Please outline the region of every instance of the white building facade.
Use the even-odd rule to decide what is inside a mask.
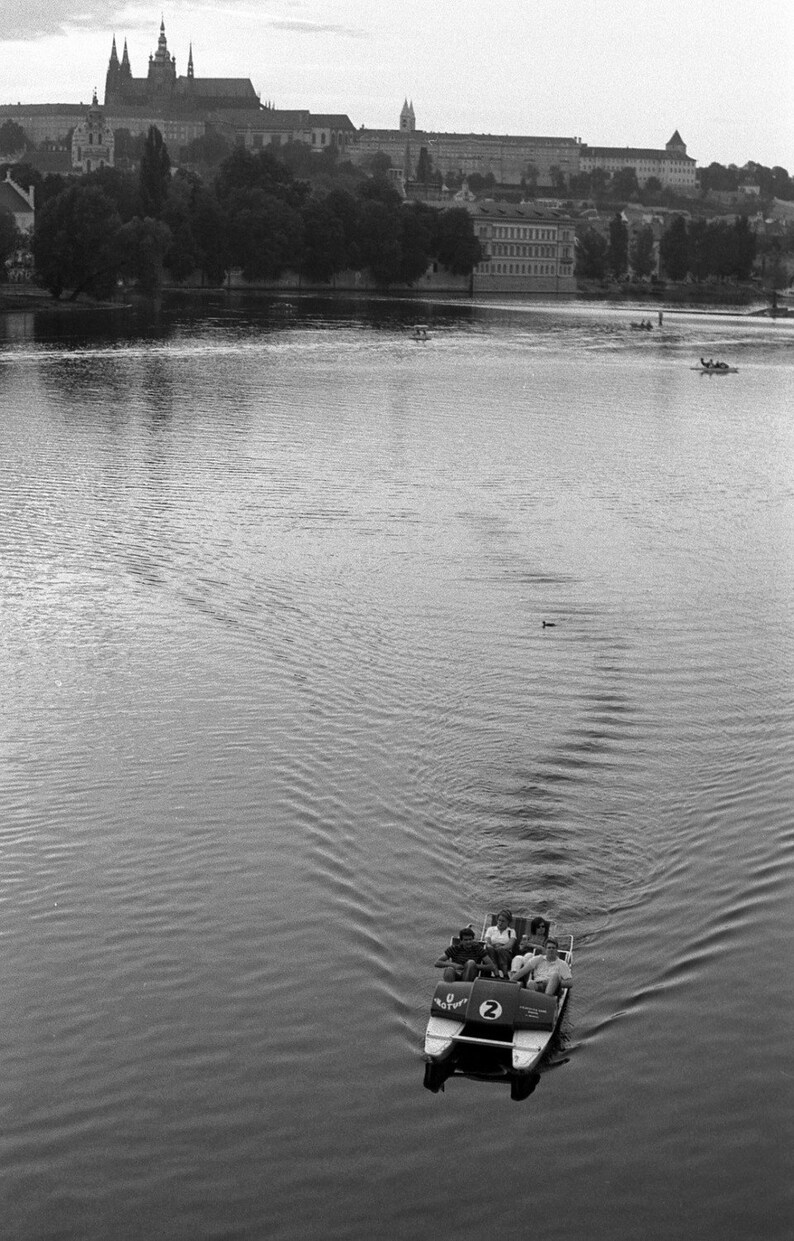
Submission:
[[[575,222],[563,211],[539,207],[531,203],[514,204],[491,200],[484,200],[466,205],[472,215],[474,230],[484,254],[472,277],[473,293],[558,294],[572,294],[576,293],[575,268]]]
[[[640,187],[644,187],[651,177],[658,179],[663,187],[684,193],[697,193],[696,174],[696,161],[687,155],[685,144],[676,130],[664,149],[621,147],[598,147],[582,144],[579,154],[579,167],[581,172],[592,172],[596,169],[601,169],[610,175],[628,167],[634,170]]]

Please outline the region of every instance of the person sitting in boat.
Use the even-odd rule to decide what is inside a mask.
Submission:
[[[474,930],[469,925],[460,931],[457,941],[448,946],[442,955],[435,963],[436,967],[444,969],[444,980],[450,982],[458,980],[472,981],[483,968],[497,972],[496,964],[488,953],[484,944],[475,940]]]
[[[524,958],[522,964],[516,968],[514,963],[514,968],[510,975],[512,980],[520,982],[527,977],[531,977],[535,990],[542,991],[549,995],[556,995],[560,990],[571,987],[572,979],[570,967],[558,954],[559,943],[555,937],[549,936],[546,941],[545,955],[534,955],[528,960]]]
[[[516,948],[516,933],[512,926],[512,912],[508,909],[501,909],[497,916],[495,923],[487,928],[484,935],[484,942],[487,950],[497,966],[497,974],[501,973],[507,979]]]
[[[522,938],[519,951],[525,955],[536,955],[544,950],[550,927],[549,921],[542,916],[536,916],[530,921],[528,933]]]
[[[708,369],[714,364],[710,361],[706,362],[701,355],[700,360],[700,364],[703,369]]]
[[[518,951],[511,965],[511,977],[525,964],[544,953],[546,941],[550,930],[550,923],[543,916],[537,916],[530,921],[528,932],[522,939]]]

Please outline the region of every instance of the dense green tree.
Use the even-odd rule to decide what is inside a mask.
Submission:
[[[611,179],[609,189],[612,199],[623,202],[628,202],[639,196],[639,185],[634,167],[627,166],[614,172]]]
[[[399,204],[391,204],[375,198],[363,200],[359,211],[358,226],[360,253],[363,266],[368,269],[376,283],[385,286],[399,282],[402,272],[402,234]]]
[[[304,252],[303,259],[303,271],[310,280],[327,281],[347,266],[347,248],[345,242],[345,228],[339,216],[326,201],[311,200],[303,209]]]
[[[9,172],[12,180],[27,192],[33,185],[35,193],[35,201],[37,207],[41,205],[41,192],[43,187],[44,179],[39,171],[31,165],[25,162],[2,162],[0,166],[0,180],[4,180]]]
[[[760,261],[760,274],[765,285],[772,290],[784,289],[789,283],[788,267],[783,258],[783,252],[787,242],[782,238],[761,238],[758,248]],[[792,249],[789,242],[788,249]]]
[[[739,181],[739,170],[734,166],[726,167],[716,162],[712,162],[708,167],[699,169],[697,174],[701,192],[706,194],[710,191],[734,192],[738,189]]]
[[[732,225],[730,241],[732,253],[731,272],[737,280],[744,281],[748,280],[752,273],[757,251],[757,243],[755,235],[750,228],[747,217],[741,216]]]
[[[377,151],[364,160],[364,169],[374,177],[384,177],[393,166],[391,158],[386,152],[381,151]]]
[[[637,232],[632,240],[630,247],[630,265],[635,276],[639,278],[648,278],[654,271],[656,266],[654,237],[653,230],[650,225],[643,225]]]
[[[569,191],[573,197],[584,199],[589,197],[592,191],[592,176],[590,172],[579,172],[570,176],[569,181]]]
[[[81,179],[81,184],[97,188],[113,202],[122,221],[125,222],[142,213],[139,184],[134,174],[112,167],[106,166],[84,175]]]
[[[619,278],[625,274],[628,268],[628,254],[629,242],[627,225],[620,212],[616,212],[609,224],[609,240],[607,254],[607,264],[614,277]]]
[[[196,189],[191,201],[190,228],[197,247],[197,264],[204,277],[210,285],[218,285],[222,283],[229,264],[228,222],[213,191],[201,186]]]
[[[30,149],[33,145],[28,138],[26,133],[22,126],[10,119],[6,119],[0,127],[0,153],[7,155],[16,155]]]
[[[794,187],[785,168],[778,166],[770,168],[753,161],[749,161],[740,173],[740,185],[749,182],[759,186],[762,198],[767,201],[775,197],[783,199],[794,199]]]
[[[367,179],[357,187],[357,195],[361,201],[377,201],[394,208],[399,208],[403,200],[391,179],[386,176],[378,176]]]
[[[665,274],[674,281],[681,281],[685,279],[689,271],[689,237],[686,221],[683,216],[676,215],[660,239],[660,264]]]
[[[347,268],[358,270],[363,266],[359,237],[358,216],[360,197],[352,194],[347,190],[336,188],[323,199],[326,209],[332,212],[341,225],[344,239],[344,260],[339,270]]]
[[[683,218],[678,215],[662,237],[660,245],[660,256],[663,269],[673,279],[682,280],[688,274],[698,281],[709,279],[748,280],[752,272],[756,255],[756,239],[745,217],[740,217],[730,224],[725,220],[708,221],[704,219],[694,220],[688,228]]]
[[[237,190],[225,203],[228,221],[231,264],[240,268],[246,280],[271,280],[279,278],[286,269],[299,270],[302,260],[302,221],[299,212],[283,199],[258,188]]]
[[[305,142],[293,140],[285,144],[273,144],[271,152],[275,157],[290,173],[292,177],[310,180],[313,169],[313,161],[319,157]]]
[[[272,150],[263,150],[253,153],[242,147],[235,147],[229,157],[221,164],[216,180],[217,200],[222,204],[238,191],[257,189],[273,197],[281,199],[296,208],[300,207],[309,195],[306,183],[296,181],[291,172],[276,156]]]
[[[83,291],[99,296],[108,296],[115,287],[121,265],[121,258],[117,243],[121,221],[112,201],[96,187],[78,184],[71,186],[49,201],[37,213],[33,250],[37,281],[57,298],[70,288],[73,301]]]
[[[141,158],[139,180],[141,207],[144,214],[153,218],[159,218],[162,214],[167,199],[170,182],[171,161],[160,130],[155,126],[150,126]]]
[[[426,272],[431,261],[435,238],[437,213],[428,209],[421,204],[414,204],[400,209],[401,231],[400,241],[402,256],[400,281],[412,285]]]
[[[172,280],[178,284],[187,280],[192,274],[200,269],[200,252],[191,226],[186,220],[180,220],[173,228],[169,226],[170,241],[164,257],[164,264]]]
[[[434,178],[434,172],[432,160],[426,146],[420,148],[416,171],[416,181],[422,184],[429,184]]]
[[[567,192],[567,179],[565,174],[559,165],[551,165],[549,170],[551,185],[554,190],[559,193],[563,193]]]
[[[703,281],[709,275],[714,273],[716,246],[715,232],[709,226],[705,219],[697,219],[692,221],[688,229],[688,272],[698,281]]]
[[[198,246],[192,227],[195,195],[203,187],[203,183],[195,173],[180,169],[172,179],[162,219],[169,229],[170,239],[164,258],[164,264],[172,280],[180,284],[200,268]]]
[[[143,292],[151,294],[156,293],[162,285],[164,257],[171,242],[171,230],[160,220],[136,217],[120,226],[116,241],[122,274],[135,280],[139,289]]]
[[[166,268],[174,281],[181,282],[198,270],[210,285],[221,285],[228,267],[227,216],[218,203],[213,189],[209,188],[195,172],[180,169],[172,179],[162,219],[169,227],[171,238],[164,260]]]
[[[6,262],[13,253],[18,241],[18,232],[14,218],[11,212],[4,208],[0,207],[0,282],[5,282],[7,278]]]
[[[146,137],[142,134],[133,135],[128,128],[122,127],[114,130],[114,153],[116,165],[121,167],[140,164],[146,143]]]
[[[482,174],[475,172],[468,175],[467,182],[470,189],[473,193],[478,194],[492,189],[496,183],[495,177],[492,173]]]
[[[584,279],[601,280],[605,279],[607,272],[607,259],[608,243],[601,233],[592,228],[588,228],[577,240],[576,257],[576,275]]]
[[[180,151],[180,158],[186,163],[206,170],[217,169],[220,165],[231,153],[231,145],[223,135],[215,131],[209,131],[194,139]]]
[[[643,188],[642,195],[644,201],[654,201],[656,197],[662,193],[663,189],[663,185],[659,178],[652,176],[647,179]]]
[[[591,179],[591,195],[595,200],[600,201],[606,197],[608,187],[610,184],[610,174],[603,168],[597,167],[592,170],[590,175]]]
[[[771,181],[770,188],[772,196],[784,200],[790,201],[794,200],[794,180],[785,168],[780,166],[774,166],[771,170]]]
[[[479,241],[474,232],[471,216],[465,208],[453,208],[441,213],[437,228],[436,254],[440,263],[454,275],[468,275],[482,259],[482,250]]]

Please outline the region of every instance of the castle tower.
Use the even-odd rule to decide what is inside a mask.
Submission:
[[[176,67],[175,58],[171,57],[168,51],[164,23],[162,19],[156,52],[150,56],[148,74],[148,80],[152,89],[157,93],[169,93],[176,81]]]
[[[400,116],[399,127],[401,131],[411,133],[415,132],[416,126],[415,116],[412,101],[410,105],[406,97]]]
[[[666,144],[666,150],[671,153],[675,152],[685,155],[686,153],[686,145],[683,141],[678,130],[676,130],[670,139]]]

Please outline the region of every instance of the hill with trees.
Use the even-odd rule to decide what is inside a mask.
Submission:
[[[157,127],[150,127],[136,174],[108,167],[76,179],[39,178],[39,204],[33,248],[37,280],[55,296],[108,296],[121,280],[153,292],[165,279],[178,284],[199,275],[207,285],[220,285],[229,269],[239,269],[246,281],[273,282],[290,271],[311,283],[327,283],[344,270],[364,271],[378,287],[413,285],[435,261],[458,275],[469,274],[481,257],[469,213],[463,208],[443,210],[403,201],[388,179],[339,172],[333,159],[314,156],[298,143],[278,154],[270,150],[253,152],[237,147],[225,154],[210,181],[194,170],[172,170],[167,150]],[[20,165],[14,170],[21,183],[36,183],[35,170]],[[205,158],[208,152],[194,146],[193,154]]]

